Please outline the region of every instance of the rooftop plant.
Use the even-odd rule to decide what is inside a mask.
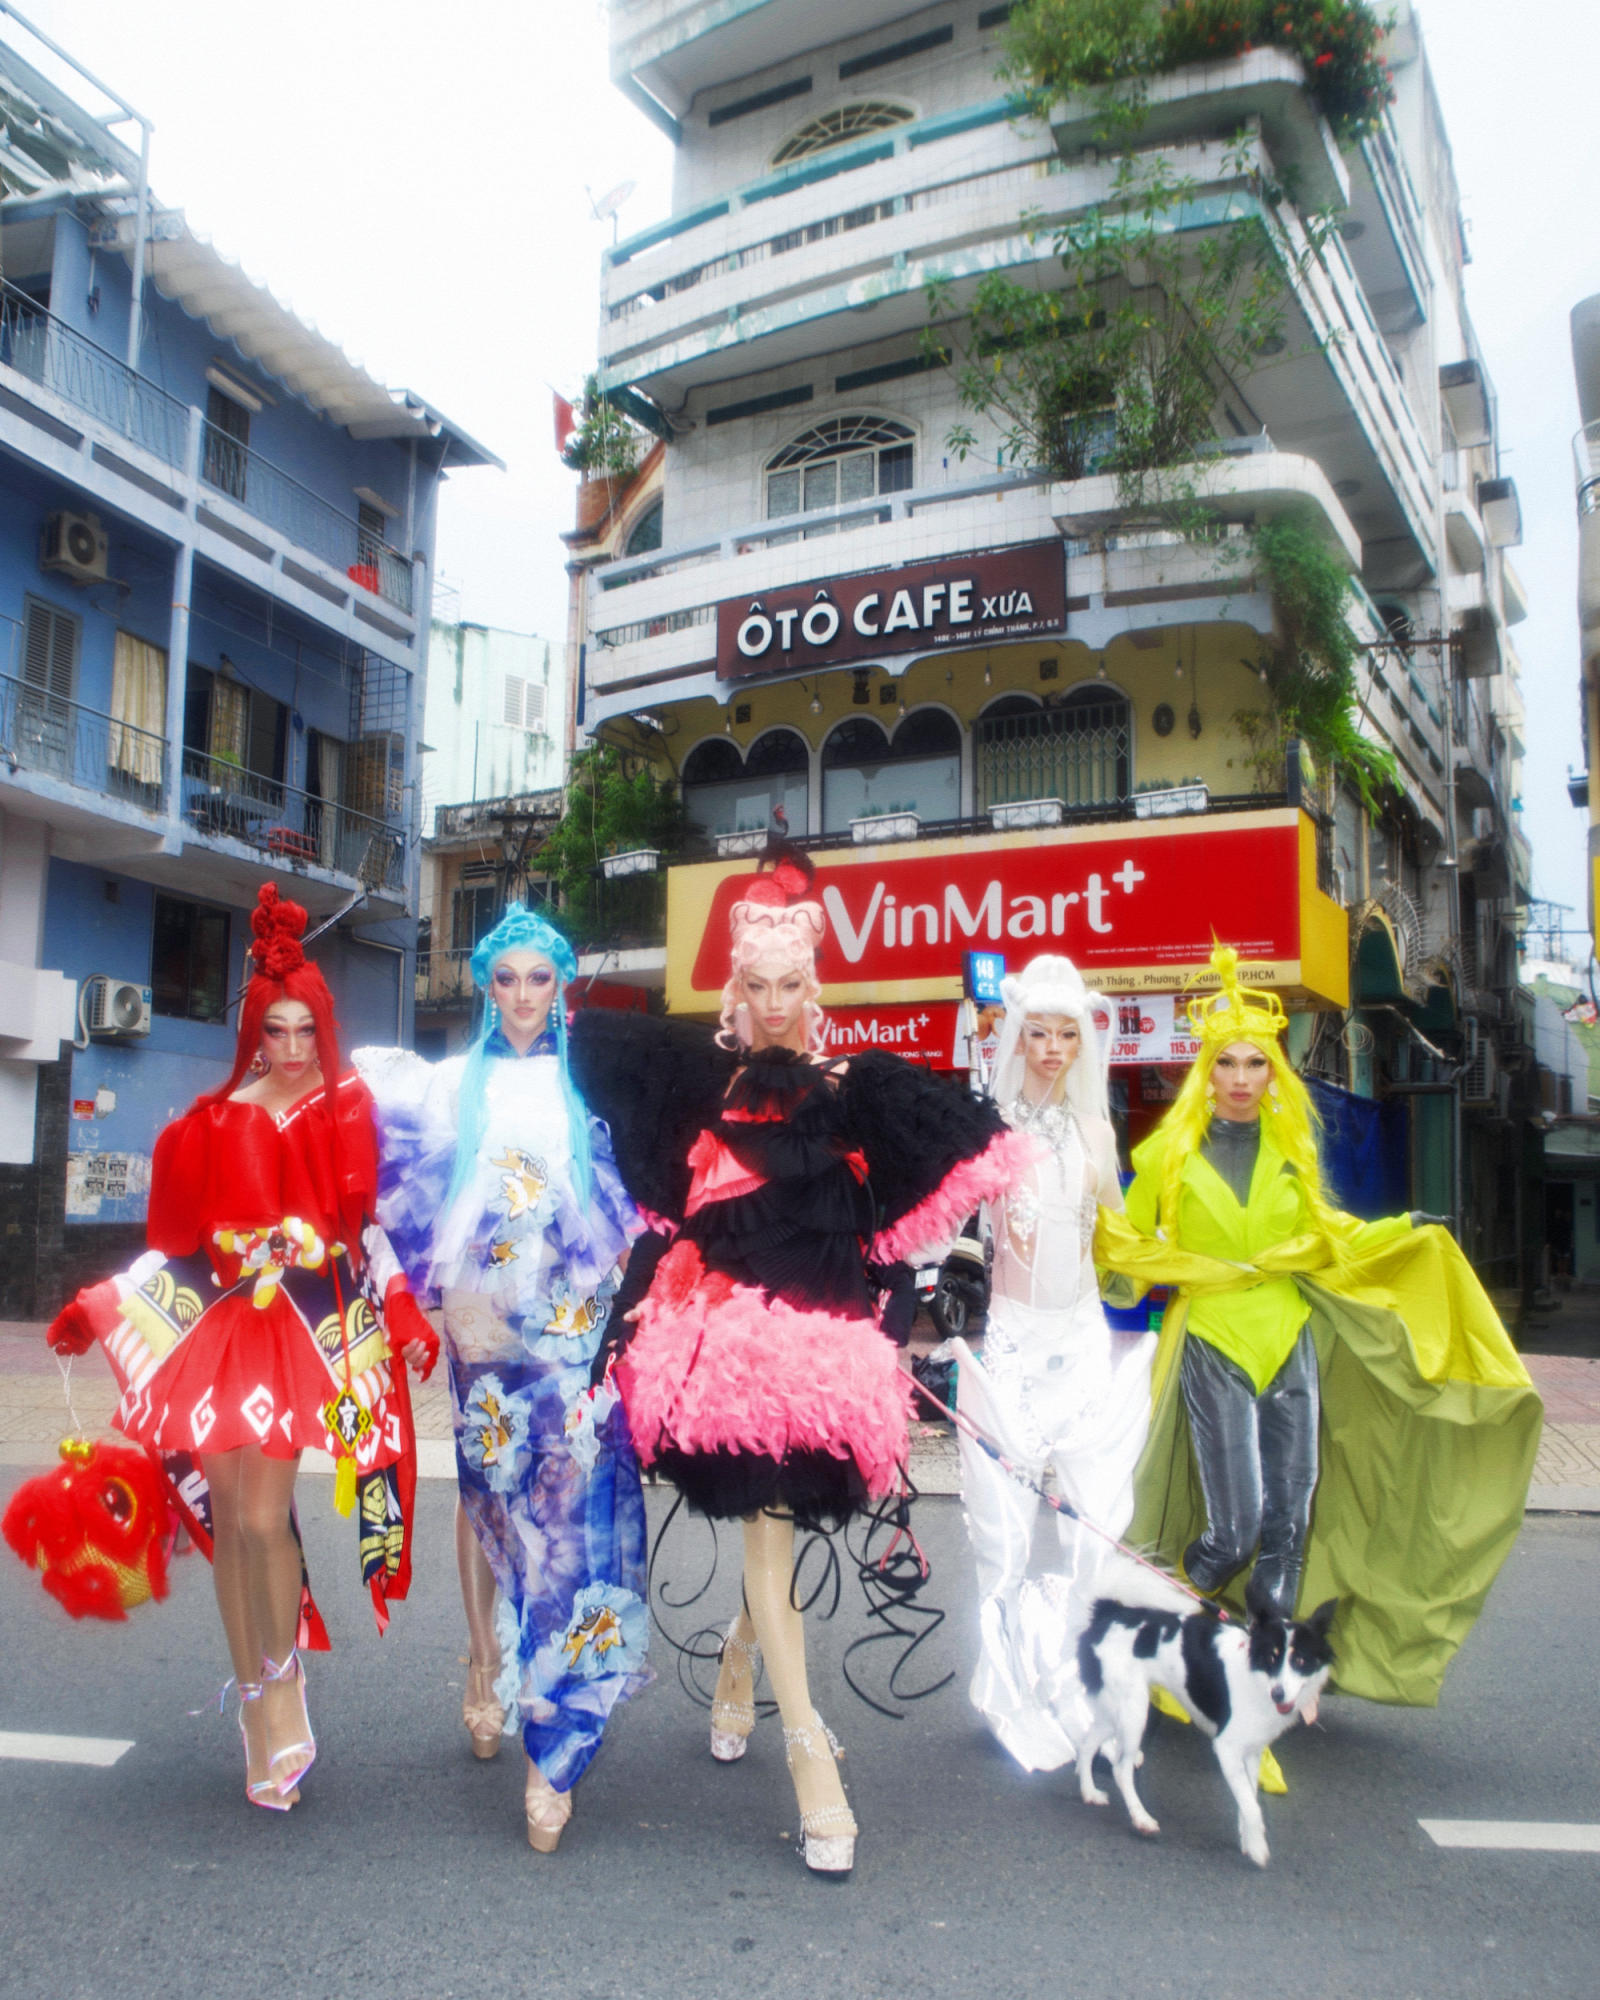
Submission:
[[[589,475],[627,478],[635,469],[641,453],[642,435],[636,426],[599,391],[594,375],[586,380],[580,407],[580,420],[561,455],[566,466]]]
[[[571,762],[563,816],[536,859],[560,890],[564,924],[576,944],[586,947],[597,935],[603,915],[596,872],[604,855],[650,847],[669,854],[682,846],[686,824],[681,800],[673,785],[659,781],[647,766],[634,767],[611,745],[598,745],[576,753]]]
[[[1011,15],[1002,73],[1041,111],[1054,99],[1104,89],[1110,102],[1137,116],[1140,81],[1191,64],[1227,60],[1259,47],[1278,47],[1298,59],[1305,72],[1307,94],[1342,143],[1354,143],[1375,129],[1394,93],[1391,74],[1380,47],[1390,21],[1360,0],[1149,0],[1028,0]]]

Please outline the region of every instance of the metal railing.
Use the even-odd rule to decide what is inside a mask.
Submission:
[[[353,581],[409,613],[412,608],[412,572],[409,562],[327,501],[216,425],[204,424],[201,480],[298,545],[347,575]]]
[[[25,294],[0,281],[0,362],[99,420],[102,424],[176,468],[183,466],[190,414],[185,405],[56,317]]]
[[[1044,709],[1029,714],[980,719],[974,727],[975,773],[979,808],[1016,801],[1059,798],[1068,809],[1108,806],[1128,798],[1131,787],[1130,732],[1126,704],[1110,701],[1090,707]]]
[[[204,835],[240,841],[291,867],[315,866],[339,873],[372,889],[403,896],[406,885],[406,844],[403,830],[241,767],[222,757],[186,748],[183,754],[183,817]]]
[[[470,967],[473,949],[469,949],[432,950],[418,954],[415,975],[415,1004],[419,1007],[443,1008],[458,1005],[470,1006],[476,994]]]
[[[14,772],[26,769],[158,812],[164,810],[168,771],[166,739],[27,682],[0,675],[0,760]]]

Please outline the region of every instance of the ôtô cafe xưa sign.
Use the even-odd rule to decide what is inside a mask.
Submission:
[[[721,602],[717,608],[717,675],[724,679],[882,659],[886,655],[965,646],[1024,636],[1063,633],[1066,620],[1064,544],[1053,540],[951,560],[859,574]]]
[[[818,960],[825,1006],[960,998],[963,954],[979,948],[1002,952],[1013,969],[1045,951],[1069,955],[1092,984],[1108,992],[1171,991],[1204,982],[1215,941],[1236,946],[1247,977],[1303,1004],[1342,1008],[1348,1001],[1348,925],[1345,912],[1317,887],[1314,824],[1296,808],[1212,816],[1183,825],[1138,822],[900,843],[819,853],[814,893],[826,916],[827,935]],[[667,998],[674,1013],[715,1013],[729,971],[729,912],[755,872],[746,860],[674,867],[668,873]]]

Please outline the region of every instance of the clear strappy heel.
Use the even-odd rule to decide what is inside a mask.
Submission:
[[[292,1648],[281,1665],[264,1655],[262,1670],[263,1687],[294,1679],[299,1689],[302,1711],[306,1718],[304,1739],[286,1746],[269,1756],[269,1770],[273,1775],[273,1783],[282,1792],[290,1792],[310,1768],[316,1757],[317,1749],[306,1706],[306,1687],[304,1671],[296,1648]],[[281,1764],[289,1767],[281,1773],[277,1770]]]
[[[848,1805],[841,1803],[801,1811],[801,1854],[809,1870],[827,1875],[844,1876],[852,1871],[858,1826]],[[815,1709],[811,1725],[783,1731],[786,1757],[792,1777],[795,1773],[797,1752],[808,1758],[819,1758],[830,1753],[836,1761],[843,1758],[842,1746]]]
[[[265,1809],[277,1811],[288,1811],[294,1801],[283,1795],[275,1779],[270,1776],[257,1780],[249,1779],[250,1745],[246,1725],[245,1712],[248,1705],[261,1699],[263,1692],[262,1683],[236,1682],[239,1699],[239,1723],[246,1756],[247,1768],[246,1796],[250,1802]]]
[[[751,1698],[747,1703],[714,1699],[711,1707],[710,1746],[714,1759],[726,1763],[741,1760],[747,1752],[748,1739],[758,1717],[753,1695],[762,1670],[762,1655],[759,1643],[739,1638],[737,1616],[727,1631],[719,1657],[724,1659],[730,1651],[743,1658],[749,1667]]]

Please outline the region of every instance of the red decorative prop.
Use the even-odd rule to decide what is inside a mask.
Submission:
[[[130,1608],[168,1595],[167,1552],[178,1522],[157,1467],[144,1451],[110,1443],[68,1439],[61,1444],[61,1466],[17,1488],[0,1522],[0,1534],[21,1560],[41,1571],[44,1587],[75,1618],[91,1616],[110,1621],[124,1620]]]

